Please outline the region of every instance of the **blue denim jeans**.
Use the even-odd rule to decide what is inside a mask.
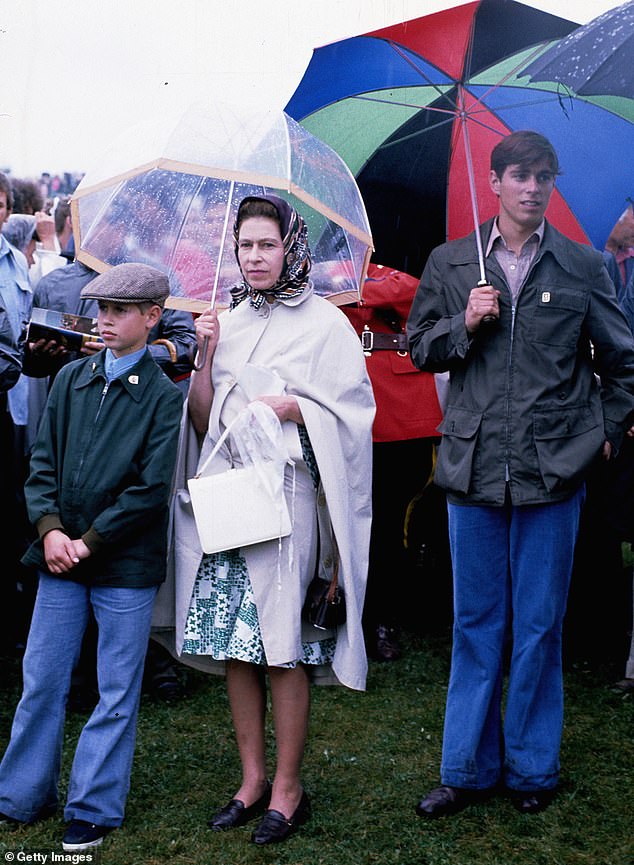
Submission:
[[[521,791],[554,788],[558,783],[560,745],[563,723],[563,691],[561,637],[584,490],[580,490],[566,501],[542,505],[493,507],[448,505],[450,543],[454,575],[454,620],[451,668],[445,718],[441,774],[443,785],[485,790],[503,781],[508,788]],[[511,649],[504,718],[502,722],[503,678],[506,650]]]
[[[80,653],[82,639],[92,606],[98,626],[97,668],[99,701],[81,732],[71,768],[65,817],[113,827],[119,826],[123,819],[136,739],[136,724],[156,587],[138,588],[89,587],[41,573],[23,665],[23,692],[15,714],[9,744],[0,766],[0,812],[20,821],[30,822],[58,803],[58,786],[66,705],[72,672]]]

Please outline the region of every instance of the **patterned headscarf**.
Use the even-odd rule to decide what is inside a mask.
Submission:
[[[239,206],[238,213],[233,229],[235,255],[238,260],[238,240],[240,211],[245,202],[257,200],[267,201],[274,206],[279,216],[285,260],[281,275],[275,284],[264,293],[252,288],[243,276],[240,282],[231,290],[232,300],[229,307],[233,308],[248,297],[252,307],[259,309],[265,301],[265,295],[271,295],[277,299],[288,299],[300,295],[309,283],[308,278],[311,267],[311,255],[307,239],[307,227],[302,217],[290,204],[278,196],[268,194],[259,196],[249,196],[243,199]]]

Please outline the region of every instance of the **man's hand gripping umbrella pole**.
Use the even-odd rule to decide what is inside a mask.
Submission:
[[[487,327],[496,324],[499,318],[499,311],[497,303],[498,293],[489,282],[486,276],[484,253],[480,231],[479,212],[475,186],[475,181],[466,112],[463,107],[461,117],[465,146],[465,152],[474,224],[480,274],[480,278],[475,289],[470,294],[467,315],[473,316],[472,327],[467,322],[467,330],[472,331],[483,325]],[[480,316],[477,308],[479,304],[493,305],[495,309]]]

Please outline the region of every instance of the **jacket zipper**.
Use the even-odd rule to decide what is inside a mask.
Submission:
[[[521,294],[529,280],[535,267],[540,262],[541,256],[539,249],[520,288],[517,295],[517,299],[511,305],[511,318],[510,341],[508,371],[507,404],[507,436],[510,436],[511,414],[511,386],[512,360],[514,340],[514,332],[517,303]],[[505,468],[505,482],[510,483],[510,472],[508,459],[509,455],[509,450],[507,450]]]
[[[110,385],[107,381],[102,389],[100,401],[94,421],[95,426],[98,421],[103,404]],[[86,455],[82,454],[76,474],[77,478],[81,477],[83,466],[85,460],[85,456]]]
[[[511,406],[511,386],[512,364],[512,360],[514,340],[514,332],[516,309],[516,304],[514,301],[511,306],[511,321],[508,372],[507,403],[507,436],[510,436]],[[509,452],[507,449],[507,458],[505,466],[505,482],[510,483],[510,472],[508,460]]]
[[[102,391],[100,401],[95,418],[95,424],[98,421],[103,404],[110,385],[107,381]]]

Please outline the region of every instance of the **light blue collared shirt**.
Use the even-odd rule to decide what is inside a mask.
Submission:
[[[116,378],[121,377],[141,359],[147,349],[145,346],[143,348],[133,353],[116,358],[109,347],[106,350],[104,365],[105,372],[108,384]]]
[[[33,299],[28,273],[28,267],[24,255],[9,244],[5,237],[0,234],[0,294],[7,313],[14,337],[18,341],[23,330],[30,319]],[[8,406],[14,425],[26,426],[28,419],[28,378],[22,374],[16,384],[8,392]]]

